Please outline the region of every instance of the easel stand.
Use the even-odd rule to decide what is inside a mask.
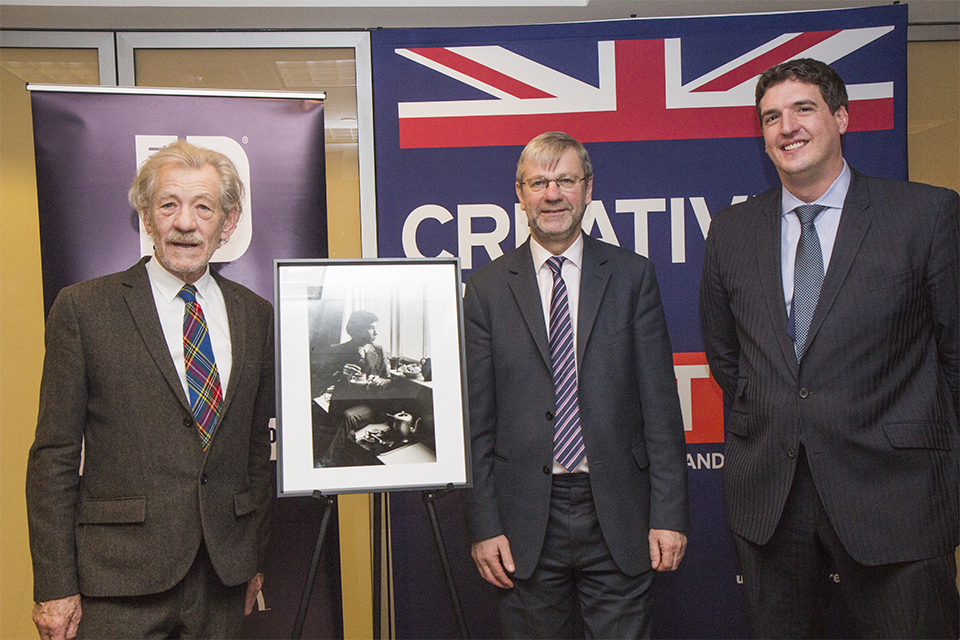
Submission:
[[[461,638],[468,640],[469,636],[461,604],[454,580],[435,507],[435,501],[453,491],[453,484],[439,490],[424,490],[421,495],[426,506],[434,538]],[[332,507],[335,502],[335,496],[324,495],[316,489],[311,496],[320,502],[322,507],[322,520],[314,552],[304,587],[292,636],[293,640],[300,640],[311,596]],[[374,637],[379,638],[380,569],[379,552],[374,562],[374,609],[375,616]],[[375,512],[379,516],[380,503],[378,500]],[[376,528],[379,532],[379,519]]]
[[[442,490],[426,490],[422,492],[422,497],[427,509],[434,538],[454,610],[455,617],[459,628],[461,638],[468,640],[469,636],[460,600],[458,595],[436,512],[435,501],[451,492],[453,488],[452,483]]]
[[[312,497],[320,502],[322,509],[321,525],[300,603],[292,637],[295,640],[300,640],[306,616],[324,541],[330,517],[331,509],[335,502],[335,497],[322,494],[319,490],[314,490]]]

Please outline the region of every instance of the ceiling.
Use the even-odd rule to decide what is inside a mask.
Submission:
[[[320,30],[467,26],[572,22],[630,18],[812,10],[881,5],[881,0],[429,0],[418,2],[411,0],[175,0],[0,0],[0,28],[9,29],[106,30],[262,30]],[[947,34],[922,39],[957,39],[960,32],[960,3],[956,0],[909,0],[909,19],[911,27],[934,28],[932,33]]]

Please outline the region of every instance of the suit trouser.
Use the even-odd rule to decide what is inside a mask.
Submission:
[[[107,598],[81,596],[82,614],[77,638],[239,638],[242,630],[246,592],[246,583],[229,588],[222,584],[209,558],[205,545],[201,543],[196,559],[183,580],[170,590],[160,593],[143,596],[111,597]]]
[[[957,568],[954,553],[921,561],[872,566],[860,565],[847,553],[828,519],[810,472],[805,451],[801,446],[795,478],[777,529],[769,542],[761,547],[734,534],[746,590],[751,631],[757,638],[799,638],[822,637],[829,631],[825,614],[830,597],[829,574],[838,573],[840,590],[851,616],[855,635],[865,638],[957,638],[960,633],[960,598],[955,581]]]
[[[641,638],[650,637],[652,569],[633,577],[624,574],[615,563],[604,540],[595,511],[588,473],[554,475],[549,521],[542,551],[535,572],[526,580],[513,579],[513,589],[498,590],[502,628],[505,638],[545,638],[558,639],[575,637],[579,628],[578,609],[588,638]],[[646,532],[636,534],[646,536]]]

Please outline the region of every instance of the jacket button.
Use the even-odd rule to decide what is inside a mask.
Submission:
[[[809,393],[807,389],[802,387],[799,391],[799,395],[802,399],[806,399],[808,397]]]
[[[184,418],[183,421],[183,425],[188,428],[193,427],[194,423],[193,419],[189,418]]]
[[[549,466],[545,466],[541,469],[545,475],[550,475],[552,472],[552,468]]]
[[[207,484],[208,478],[207,473],[206,475],[205,473],[201,475],[200,480],[201,485],[203,485]]]
[[[546,419],[549,420],[553,420],[554,418],[554,413],[550,411],[547,411],[545,414]]]
[[[790,458],[795,458],[796,456],[796,452],[794,449],[790,449],[787,453]]]

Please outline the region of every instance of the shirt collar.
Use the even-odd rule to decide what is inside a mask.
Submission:
[[[154,256],[145,265],[152,284],[166,302],[170,303],[177,297],[185,282],[165,269]],[[208,266],[202,276],[193,284],[198,293],[197,298],[201,301],[209,296],[209,288],[215,285]]]
[[[831,208],[842,210],[844,201],[851,181],[851,171],[845,159],[841,173],[835,180],[824,194],[812,203],[805,203],[796,197],[785,188],[782,188],[782,215],[785,216],[792,211],[798,206],[805,204],[819,204]]]
[[[561,255],[575,265],[578,269],[582,269],[583,245],[583,232],[581,232],[576,239]],[[537,242],[531,234],[530,239],[530,247],[535,269],[535,272],[539,272],[547,260],[554,255]]]

